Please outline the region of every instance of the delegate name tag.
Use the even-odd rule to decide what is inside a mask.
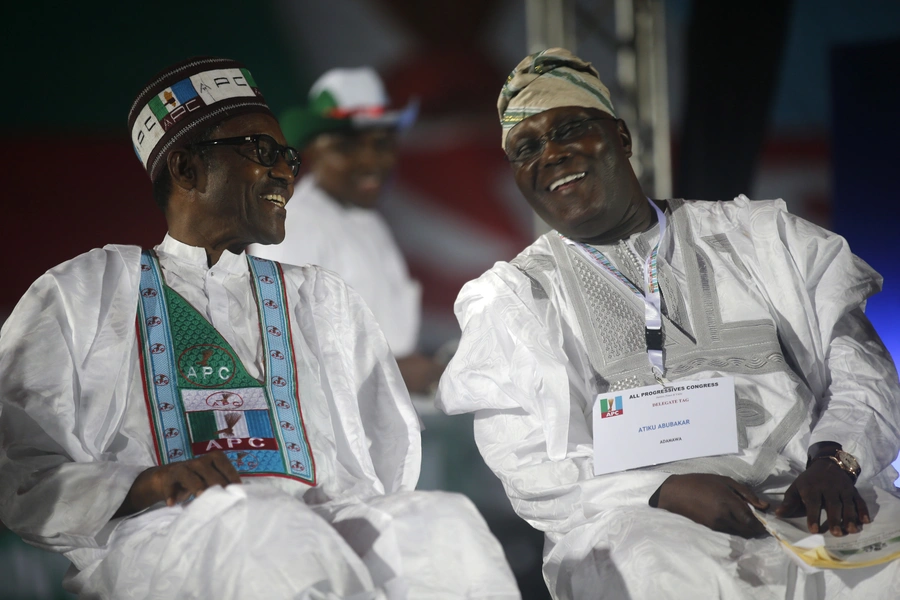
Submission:
[[[655,385],[598,395],[593,408],[594,474],[598,475],[684,459],[736,453],[738,444],[734,382],[732,376],[693,381],[678,381],[666,387]]]

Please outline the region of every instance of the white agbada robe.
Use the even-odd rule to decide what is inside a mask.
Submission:
[[[501,548],[468,498],[455,494],[414,491],[421,460],[419,421],[383,335],[360,297],[330,272],[314,267],[283,267],[297,367],[313,380],[312,393],[301,399],[301,409],[316,468],[316,487],[282,477],[245,478],[245,484],[211,488],[185,506],[159,506],[129,518],[111,520],[138,474],[157,462],[143,386],[136,329],[140,248],[110,245],[87,253],[50,270],[29,289],[3,327],[0,344],[0,520],[33,545],[65,554],[79,572],[68,578],[67,587],[88,597],[124,598],[220,597],[227,598],[346,598],[520,597]],[[227,252],[209,269],[205,251],[167,237],[156,249],[166,283],[209,320],[233,348],[253,378],[262,376],[262,338],[246,257]]]
[[[731,202],[673,202],[659,258],[666,336],[665,356],[668,379],[703,379],[727,374],[735,377],[740,454],[677,462],[600,476],[592,475],[592,404],[598,393],[654,384],[644,340],[643,301],[552,231],[540,238],[510,263],[501,262],[462,289],[455,308],[463,333],[459,349],[440,382],[437,405],[449,414],[475,412],[475,438],[486,462],[502,482],[516,513],[545,534],[544,576],[554,598],[784,598],[788,592],[788,561],[774,538],[748,540],[710,530],[678,515],[648,506],[648,499],[671,473],[704,472],[728,475],[780,503],[783,491],[805,468],[808,447],[817,441],[835,440],[862,462],[859,486],[878,486],[892,491],[897,472],[890,466],[900,447],[900,387],[892,360],[863,313],[866,298],[880,289],[881,278],[849,249],[844,239],[787,213],[782,201],[750,201],[744,195]],[[799,577],[794,597],[836,598],[852,589],[854,598],[900,598],[900,561],[858,573],[832,571]],[[658,240],[659,224],[628,240],[643,257]],[[597,247],[627,274],[628,260],[615,246]],[[850,583],[864,574],[870,577],[860,584]]]
[[[283,243],[275,245],[252,245],[248,252],[253,255],[295,265],[313,264],[332,270],[360,294],[373,313],[395,356],[403,358],[416,351],[421,318],[421,285],[410,277],[406,263],[386,222],[377,210],[342,205],[317,186],[312,175],[307,175],[297,185],[290,201],[285,227],[286,234]]]

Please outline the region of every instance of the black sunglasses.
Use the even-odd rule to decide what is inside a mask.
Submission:
[[[237,145],[254,144],[259,164],[268,167],[274,166],[278,160],[278,156],[282,155],[292,171],[294,177],[298,176],[301,162],[299,150],[291,147],[280,145],[275,139],[266,134],[253,134],[255,135],[208,140],[195,143],[191,146]]]

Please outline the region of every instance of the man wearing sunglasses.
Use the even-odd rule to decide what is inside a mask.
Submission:
[[[66,555],[75,566],[65,581],[69,590],[94,598],[293,598],[520,597],[501,548],[472,504],[460,495],[414,491],[420,468],[420,425],[385,339],[363,301],[337,277],[314,266],[294,267],[247,256],[248,244],[281,242],[286,212],[300,164],[246,67],[227,59],[200,56],[163,70],[138,96],[128,115],[132,141],[169,225],[164,241],[151,250],[115,245],[94,250],[50,270],[34,284],[6,322],[0,342],[0,519],[29,542]]]
[[[485,461],[502,481],[517,513],[545,534],[544,575],[553,598],[895,598],[900,596],[900,561],[845,577],[836,571],[799,572],[754,514],[753,508],[800,519],[810,535],[852,536],[880,519],[869,491],[891,490],[898,473],[890,466],[900,448],[900,388],[894,363],[863,313],[866,298],[880,289],[881,277],[849,251],[844,239],[789,214],[781,201],[706,202],[647,199],[630,164],[631,136],[592,65],[556,47],[527,57],[512,72],[498,99],[503,145],[519,190],[537,214],[553,228],[509,263],[502,262],[462,289],[455,307],[463,332],[459,348],[441,380],[437,402],[448,414],[475,412],[475,437]]]

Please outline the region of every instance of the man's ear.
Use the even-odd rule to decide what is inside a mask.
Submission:
[[[619,118],[616,123],[617,127],[617,131],[627,157],[632,158],[632,138],[629,130],[624,120]]]
[[[199,156],[185,148],[182,148],[171,151],[166,158],[168,168],[173,184],[187,191],[193,190],[202,186],[202,181],[204,173],[204,164]]]

